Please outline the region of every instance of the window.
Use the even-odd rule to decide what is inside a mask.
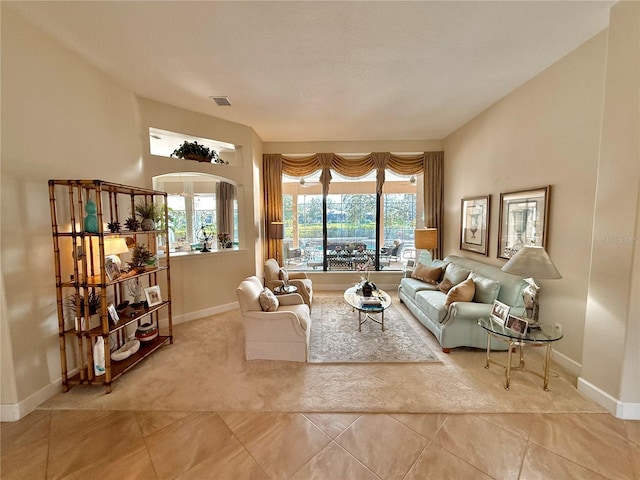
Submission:
[[[168,192],[167,202],[169,210],[169,247],[171,252],[181,252],[202,251],[205,240],[209,250],[215,250],[222,247],[217,240],[217,233],[228,233],[233,247],[238,247],[239,232],[238,227],[238,205],[236,191],[236,187],[226,179],[206,174],[182,172],[173,174],[162,175],[154,178],[154,188]]]
[[[233,144],[216,140],[189,135],[150,127],[149,130],[149,136],[150,154],[159,156],[170,157],[174,150],[178,148],[184,141],[195,141],[217,152],[221,159],[231,165],[237,165],[241,164],[241,157],[242,151],[241,147]]]
[[[416,177],[398,176],[387,170],[379,207],[376,192],[376,173],[372,172],[364,177],[355,179],[342,176],[332,170],[332,179],[327,197],[324,203],[318,173],[304,178],[283,177],[283,217],[285,225],[283,244],[284,259],[289,269],[309,269],[322,270],[326,266],[327,270],[356,270],[366,264],[379,270],[401,270],[408,259],[414,255],[413,234],[416,224]],[[326,239],[323,233],[325,228],[324,219],[326,217]]]

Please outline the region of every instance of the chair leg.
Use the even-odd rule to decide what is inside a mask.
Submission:
[[[443,353],[449,354],[450,352],[450,348],[447,348],[443,347],[442,349]]]

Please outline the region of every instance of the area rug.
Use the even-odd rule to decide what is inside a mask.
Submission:
[[[309,354],[309,363],[367,363],[378,362],[382,363],[405,362],[440,362],[431,350],[422,336],[392,304],[384,313],[385,330],[377,323],[367,320],[358,332],[358,312],[353,310],[342,297],[322,297],[315,300],[312,312],[312,325]],[[380,318],[380,314],[375,314],[375,318]]]

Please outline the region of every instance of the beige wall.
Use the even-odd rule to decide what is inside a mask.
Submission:
[[[547,251],[563,276],[561,280],[542,280],[540,318],[543,323],[562,323],[566,337],[556,345],[557,350],[577,364],[581,364],[583,353],[582,345],[588,281],[596,182],[607,36],[604,31],[501,100],[445,139],[445,224],[444,251],[502,266],[505,262],[496,258],[499,218],[499,194],[503,192],[550,184],[551,190]],[[460,206],[461,197],[491,194],[489,258],[459,250]]]
[[[640,290],[638,285],[639,225],[640,159],[640,4],[636,2],[618,2],[611,11],[609,32],[603,118],[594,219],[593,255],[587,305],[586,326],[584,340],[585,350],[592,354],[584,356],[581,380],[586,385],[592,385],[613,397],[626,402],[636,402],[640,411],[640,361],[638,299]]]
[[[254,271],[256,260],[254,181],[262,153],[259,140],[251,128],[159,104],[138,97],[7,9],[2,8],[2,101],[1,230],[2,314],[0,319],[2,336],[2,370],[0,402],[3,413],[27,412],[59,389],[60,369],[51,228],[47,182],[50,178],[95,178],[126,184],[150,187],[152,175],[183,169],[189,164],[189,170],[206,171],[196,163],[148,155],[148,125],[238,143],[243,146],[242,164],[225,170],[225,176],[246,187],[242,201],[248,207],[243,226],[244,251],[212,256],[200,262],[189,259],[174,260],[171,274],[176,314],[182,318],[213,311],[236,301],[235,287],[241,278]],[[208,166],[217,173],[223,167]]]

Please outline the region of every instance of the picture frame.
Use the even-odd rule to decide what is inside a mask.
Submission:
[[[148,287],[144,289],[145,296],[149,307],[155,306],[161,304],[162,300],[160,288],[158,285]]]
[[[114,325],[117,325],[120,319],[115,306],[113,303],[112,303],[107,306],[108,315]]]
[[[491,318],[495,321],[501,325],[504,325],[507,320],[509,313],[511,307],[497,300],[495,300],[492,307],[491,314]]]
[[[526,335],[528,327],[528,320],[524,318],[511,315],[509,315],[506,322],[505,327],[523,336]]]
[[[121,276],[121,271],[119,266],[109,255],[105,259],[105,272],[109,281],[113,281]]]
[[[488,235],[490,212],[490,195],[465,198],[461,200],[460,246],[460,249],[477,253],[486,256],[488,255]]]
[[[500,210],[497,258],[509,259],[525,245],[541,246],[545,248],[547,233],[550,187],[549,185],[529,189],[500,193]]]

